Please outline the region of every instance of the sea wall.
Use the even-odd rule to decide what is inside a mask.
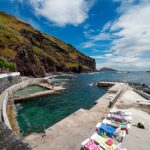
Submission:
[[[10,130],[11,128],[11,127],[7,114],[7,105],[9,98],[8,100],[9,94],[8,92],[4,93],[3,92],[3,96],[4,100],[3,98],[2,112],[2,117],[6,125]]]
[[[149,100],[150,100],[150,95],[142,91],[141,91],[134,89],[135,93],[136,92],[145,98]]]
[[[21,82],[21,77],[19,72],[13,72],[15,73],[4,74],[0,74],[0,93],[1,93],[6,89],[11,86],[20,82]]]
[[[121,94],[122,93],[122,89],[120,89],[111,100],[110,103],[114,104],[117,100],[118,98]]]

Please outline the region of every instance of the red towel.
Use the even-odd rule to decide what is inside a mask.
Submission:
[[[113,141],[110,139],[106,141],[106,144],[110,146],[113,145]]]

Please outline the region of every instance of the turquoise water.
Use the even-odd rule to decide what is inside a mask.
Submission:
[[[31,85],[33,86],[29,86],[24,88],[17,91],[16,91],[15,95],[19,96],[23,96],[31,94],[38,92],[49,90],[45,88],[37,85]]]
[[[65,86],[67,89],[63,92],[57,95],[53,96],[49,96],[38,98],[34,100],[16,104],[17,118],[21,131],[27,133],[38,132],[42,132],[45,125],[45,128],[49,127],[59,121],[81,108],[89,109],[94,106],[94,102],[106,92],[105,89],[90,86],[91,83],[98,80],[108,80],[137,82],[144,83],[148,85],[150,85],[150,74],[145,72],[136,72],[126,73],[120,72],[116,73],[110,72],[100,72],[102,73],[88,74],[84,74],[78,75],[70,80],[66,80],[66,82]]]

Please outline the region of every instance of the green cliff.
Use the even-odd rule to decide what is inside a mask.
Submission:
[[[21,75],[38,77],[46,75],[44,73],[53,72],[89,72],[95,70],[95,60],[85,55],[78,51],[75,47],[60,40],[50,35],[41,32],[35,29],[28,24],[18,19],[3,12],[0,12],[0,68],[8,68],[12,71],[16,70],[17,71],[21,72]]]

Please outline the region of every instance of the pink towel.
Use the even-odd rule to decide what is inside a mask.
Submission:
[[[88,140],[88,144],[87,142],[84,147],[85,149],[86,150],[101,150],[100,147],[101,146],[96,145],[91,139],[89,142]]]

